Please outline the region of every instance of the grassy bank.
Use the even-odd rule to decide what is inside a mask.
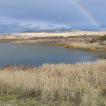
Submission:
[[[41,37],[37,37],[21,38],[16,38],[12,39],[14,38],[6,39],[0,39],[0,42],[8,42],[14,44],[19,44],[34,45],[57,45],[62,46],[69,49],[77,49],[87,51],[101,51],[106,52],[106,35],[101,35],[103,36],[97,35],[84,35],[80,36],[51,36]]]
[[[92,62],[83,63],[69,64],[55,64],[57,65],[51,64],[45,64],[40,67],[28,66],[19,65],[21,66],[14,65],[16,66],[7,65],[2,69],[0,69],[0,104],[10,104],[10,106],[16,104],[14,105],[33,106],[38,106],[42,105],[49,106],[96,106],[106,106],[106,60],[99,60],[97,61],[92,63]]]
[[[104,36],[86,36],[74,37],[74,36],[69,38],[66,40],[64,41],[66,42],[62,42],[56,44],[59,45],[69,49],[77,49],[87,51],[101,51],[106,52],[106,35],[102,35]]]
[[[83,42],[76,42],[72,43],[57,43],[57,45],[61,46],[68,49],[75,49],[79,50],[88,51],[101,52],[106,52],[106,46],[104,45],[100,45],[98,42],[94,43],[90,44],[92,43],[87,43],[87,44]]]

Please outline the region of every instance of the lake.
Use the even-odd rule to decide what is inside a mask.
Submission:
[[[59,46],[43,45],[20,45],[5,43],[0,43],[0,67],[2,67],[7,64],[15,64],[34,65],[38,66],[42,65],[44,63],[51,63],[49,64],[54,63],[54,64],[59,63],[71,63],[82,62],[91,61],[95,61],[100,58],[101,59],[106,59],[106,52],[87,52],[79,50],[70,50]]]

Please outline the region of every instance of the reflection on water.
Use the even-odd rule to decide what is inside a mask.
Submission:
[[[106,53],[102,52],[88,52],[77,50],[71,50],[64,48],[63,48],[59,46],[52,46],[48,45],[50,46],[45,45],[47,46],[37,45],[20,45],[5,43],[0,43],[0,67],[1,67],[7,64],[23,64],[34,65],[38,66],[43,64],[44,63],[72,63],[79,62],[90,61],[94,61],[100,58],[106,59]]]

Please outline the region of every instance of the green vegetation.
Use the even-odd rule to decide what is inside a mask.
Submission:
[[[106,35],[105,35],[101,37],[101,40],[106,40]]]
[[[44,101],[36,100],[33,96],[32,98],[28,98],[24,99],[25,98],[18,99],[17,96],[12,96],[14,95],[10,96],[12,95],[7,95],[5,96],[0,96],[0,106],[70,106],[70,102],[68,101]]]
[[[95,46],[94,48],[91,44],[89,47],[83,47],[83,45],[79,46],[80,44],[79,42],[79,45],[75,46],[77,45],[73,45],[76,43],[71,44],[67,43],[59,43],[56,45],[63,46],[65,48],[70,49],[74,49],[86,51],[99,51],[97,52],[102,51],[106,51],[106,48],[104,44],[102,43],[104,42],[100,42],[102,46],[103,44],[103,47],[101,47]]]
[[[90,42],[91,43],[97,42],[98,41],[102,41],[106,40],[106,35],[102,35],[104,36],[98,36],[93,38]]]
[[[2,69],[0,69],[0,105],[3,106],[7,105],[12,106],[43,106],[79,106],[77,105],[84,106],[106,106],[106,60],[99,60],[95,62],[80,63],[72,64],[62,64],[64,63],[58,64],[43,64],[41,67],[27,66],[20,65],[20,66],[14,65],[16,66],[7,65]]]

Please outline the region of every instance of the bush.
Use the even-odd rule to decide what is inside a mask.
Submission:
[[[96,42],[96,39],[94,38],[89,42],[92,43]]]
[[[106,35],[105,35],[101,37],[101,40],[106,40]]]
[[[102,36],[97,36],[97,37],[92,39],[90,42],[91,43],[93,43],[100,40],[101,41],[106,40],[106,35]]]

